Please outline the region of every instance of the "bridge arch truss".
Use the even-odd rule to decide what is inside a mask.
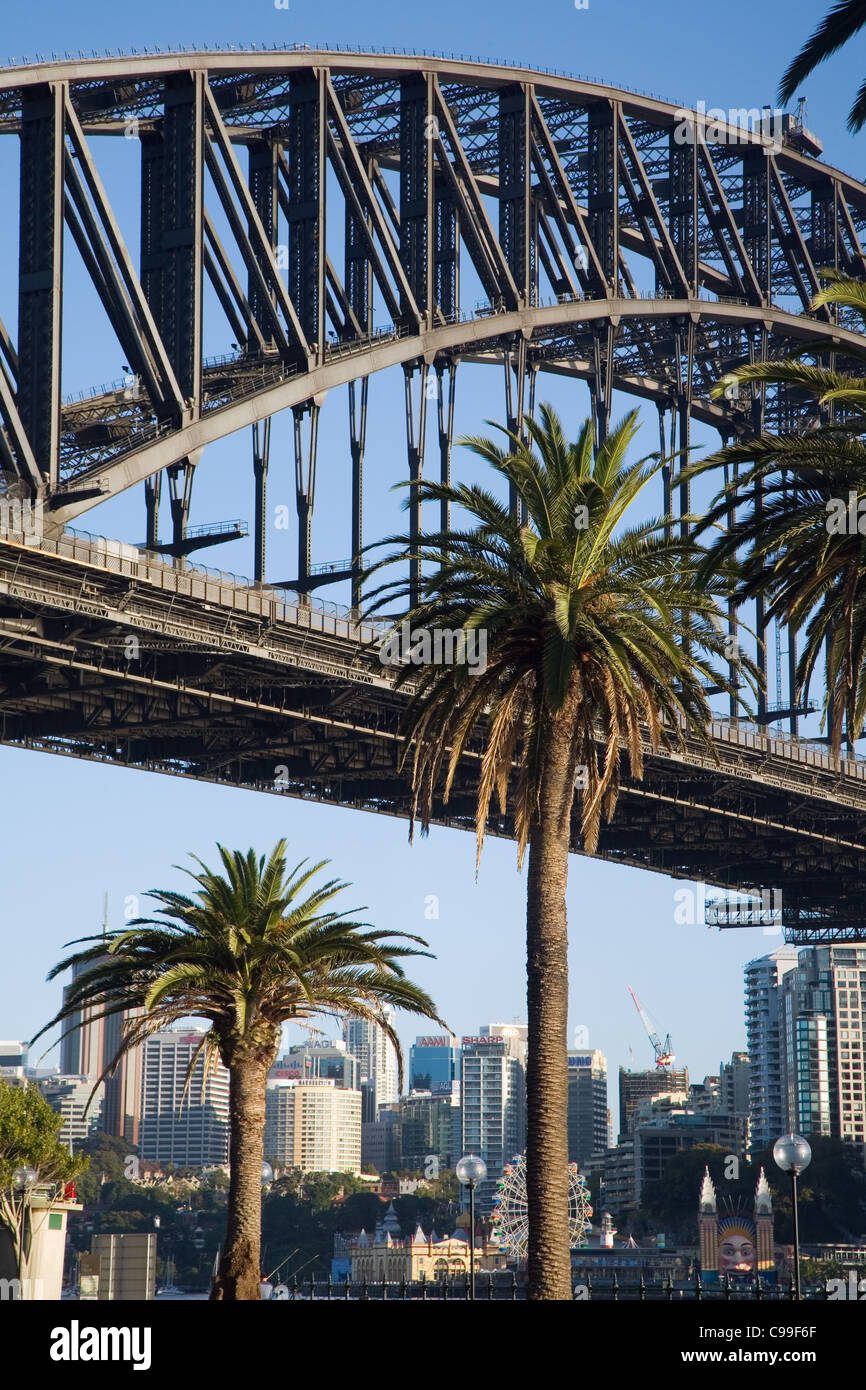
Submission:
[[[292,585],[302,595],[333,579],[351,579],[353,605],[360,603],[364,456],[369,376],[388,367],[404,372],[408,477],[422,474],[431,415],[441,477],[449,477],[457,368],[463,361],[493,363],[504,373],[504,416],[518,433],[533,406],[539,370],[574,377],[590,385],[598,438],[606,433],[615,389],[656,404],[664,451],[686,457],[692,419],[712,425],[724,439],[806,423],[811,406],[782,388],[744,391],[736,399],[711,402],[709,388],[730,367],[804,346],[839,365],[858,336],[843,310],[809,310],[824,266],[865,273],[866,186],[820,161],[814,140],[794,117],[770,130],[720,122],[614,87],[501,65],[413,55],[294,50],[149,55],[39,64],[0,71],[0,135],[18,143],[17,324],[0,322],[0,469],[43,505],[51,535],[126,488],[144,484],[146,545],[178,559],[243,530],[188,526],[193,477],[206,445],[241,429],[251,428],[255,581],[265,582],[270,418],[292,408],[299,555]],[[312,563],[318,414],[325,395],[339,386],[350,392],[345,494],[351,509],[352,558],[324,574]],[[73,256],[83,265],[130,370],[124,382],[72,399],[63,395],[63,344],[75,340],[63,316],[65,276]],[[105,136],[121,139],[138,192],[135,235],[125,239],[98,163]],[[691,500],[673,468],[665,473],[665,504],[685,516]],[[206,308],[226,349],[218,359],[204,355]],[[782,716],[762,695],[756,717],[764,724]],[[786,714],[795,733],[798,713],[789,692]],[[158,531],[168,501],[170,540]],[[790,642],[787,685],[797,657]]]

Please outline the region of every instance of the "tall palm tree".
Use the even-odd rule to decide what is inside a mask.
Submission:
[[[796,633],[805,628],[805,645],[796,672],[796,698],[807,692],[823,656],[825,667],[824,719],[833,752],[838,756],[845,735],[850,745],[862,729],[866,712],[866,397],[866,377],[801,361],[805,348],[786,360],[744,365],[722,378],[711,393],[718,398],[738,382],[790,386],[815,398],[820,423],[817,428],[778,435],[767,434],[721,449],[687,469],[690,476],[724,464],[731,470],[730,479],[701,523],[704,529],[720,527],[736,511],[736,523],[719,534],[707,555],[707,570],[747,549],[740,571],[739,599],[768,596],[767,619],[777,619]],[[852,309],[866,325],[866,283],[832,270],[823,270],[826,287],[813,299],[813,308],[832,303]],[[845,345],[846,357],[866,363],[866,348]]]
[[[267,1074],[277,1055],[282,1023],[320,1015],[361,1018],[379,1023],[394,1044],[403,1076],[400,1043],[384,1009],[390,1005],[440,1021],[431,997],[405,977],[400,958],[431,954],[400,942],[428,943],[406,933],[368,929],[328,906],[347,885],[331,878],[303,896],[307,885],[329,861],[286,869],[286,842],[281,840],[268,857],[218,847],[224,873],[214,872],[194,856],[200,871],[185,870],[199,887],[192,897],[156,889],[149,894],[161,904],[157,917],[136,919],[127,930],[77,940],[98,943],[65,958],[50,972],[49,979],[75,966],[82,971],[69,987],[63,1007],[41,1033],[88,1007],[100,1018],[135,1008],[145,1011],[128,1024],[116,1060],[151,1034],[191,1015],[211,1022],[195,1052],[186,1084],[201,1053],[204,1079],[220,1059],[230,1076],[230,1173],[227,1236],[211,1298],[229,1300],[259,1300],[261,1189]]]
[[[506,431],[506,449],[483,437],[463,441],[515,490],[527,510],[524,524],[482,486],[418,484],[416,497],[461,509],[471,523],[467,528],[383,542],[401,548],[382,562],[421,560],[423,577],[420,602],[406,614],[412,630],[465,633],[465,648],[486,639],[486,662],[401,666],[396,683],[415,682],[406,717],[404,760],[410,764],[414,815],[427,830],[441,778],[446,803],[459,763],[471,745],[480,755],[476,816],[477,857],[481,854],[492,797],[496,794],[502,814],[512,793],[519,864],[529,847],[527,903],[529,1297],[568,1300],[571,1296],[567,1184],[567,1028],[568,994],[566,892],[576,782],[581,790],[580,831],[589,854],[597,848],[601,818],[613,816],[619,788],[622,751],[635,778],[642,777],[644,746],[681,745],[689,728],[709,746],[707,686],[717,679],[709,660],[724,647],[713,584],[695,584],[697,554],[691,541],[669,540],[660,521],[630,522],[644,489],[661,467],[660,460],[625,461],[637,428],[635,411],[594,452],[591,421],[584,424],[576,442],[567,444],[558,415],[545,404],[539,422],[527,421],[534,450]],[[411,601],[411,586],[399,580],[380,586],[371,596],[371,613]]]
[[[785,103],[793,97],[803,80],[819,65],[843,46],[866,25],[866,0],[837,0],[787,69],[780,84],[779,99]],[[866,120],[866,80],[859,89],[848,118],[848,128],[853,132],[859,131]]]

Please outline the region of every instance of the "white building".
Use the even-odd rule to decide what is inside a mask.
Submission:
[[[77,1150],[100,1126],[101,1115],[104,1099],[104,1083],[100,1082],[94,1091],[94,1078],[83,1075],[56,1075],[40,1079],[36,1084],[41,1094],[55,1112],[63,1117],[63,1124],[57,1135],[60,1142]]]
[[[358,1059],[360,1066],[360,1080],[362,1089],[367,1091],[368,1099],[365,1105],[364,1120],[375,1122],[379,1105],[396,1104],[399,1098],[397,1055],[393,1044],[387,1034],[379,1024],[358,1018],[346,1018],[343,1027],[343,1037],[348,1052]],[[395,1017],[394,1012],[386,1006],[384,1013],[393,1027]]]
[[[187,1087],[187,1075],[196,1047],[201,1043],[202,1033],[167,1029],[152,1035],[143,1045],[140,1142],[140,1156],[145,1159],[182,1166],[224,1165],[227,1161],[229,1142],[229,1072],[220,1062],[211,1069],[203,1088],[204,1055],[198,1055]]]
[[[27,1069],[28,1055],[28,1050],[26,1042],[15,1040],[0,1041],[0,1079],[9,1081],[23,1078]]]
[[[784,1063],[780,1011],[780,985],[784,976],[797,965],[797,950],[786,945],[767,955],[749,962],[744,971],[745,983],[747,1050],[750,1062],[749,1094],[750,1144],[753,1151],[761,1149],[774,1142],[787,1127],[787,1110],[784,1079]]]
[[[264,1152],[266,1160],[278,1168],[294,1168],[310,1172],[361,1172],[362,1092],[337,1086],[333,1079],[303,1080],[275,1080],[268,1081]]]
[[[781,985],[780,1019],[787,1107],[786,1128],[806,1135],[823,1134],[861,1145],[866,1141],[866,1074],[863,1048],[866,1023],[866,947],[838,945],[800,949],[795,968],[787,973]]]
[[[477,1187],[478,1209],[483,1213],[490,1212],[497,1181],[502,1175],[506,1164],[525,1148],[525,1071],[519,1055],[515,1056],[512,1049],[518,1049],[520,1040],[481,1032],[475,1036],[463,1037],[461,1061],[462,1152],[481,1155],[488,1166],[488,1179]]]
[[[505,1041],[508,1055],[518,1059],[525,1072],[528,1048],[528,1024],[517,1022],[505,1023],[484,1023],[478,1028],[479,1036],[496,1037]]]

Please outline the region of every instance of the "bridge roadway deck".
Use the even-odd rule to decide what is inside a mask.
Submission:
[[[231,575],[169,564],[129,545],[71,534],[38,546],[0,537],[0,742],[405,817],[410,807],[406,776],[399,771],[400,722],[406,696],[393,690],[391,671],[379,661],[377,628],[330,604],[293,602],[288,592],[255,588]],[[626,777],[615,821],[602,832],[599,857],[733,890],[782,892],[784,926],[790,941],[866,939],[861,888],[866,870],[866,760],[846,758],[836,767],[824,747],[721,720],[713,725],[717,763],[693,740],[685,754],[648,754],[643,782]],[[465,760],[448,805],[436,805],[436,822],[465,829],[473,827],[477,748]],[[490,833],[511,836],[511,820],[497,815],[491,818]]]

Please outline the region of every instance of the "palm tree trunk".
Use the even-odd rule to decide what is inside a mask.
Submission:
[[[212,1300],[252,1301],[261,1299],[260,1267],[262,1172],[267,1076],[268,1067],[259,1060],[245,1057],[233,1063],[230,1069],[230,1176],[226,1241],[211,1295]]]
[[[527,1071],[527,1189],[529,1236],[528,1265],[528,1298],[535,1300],[572,1300],[569,1222],[567,1118],[567,1063],[568,973],[566,901],[571,814],[574,792],[571,752],[578,688],[573,680],[560,713],[552,719],[544,754],[538,809],[531,824],[527,906],[528,1048]]]

